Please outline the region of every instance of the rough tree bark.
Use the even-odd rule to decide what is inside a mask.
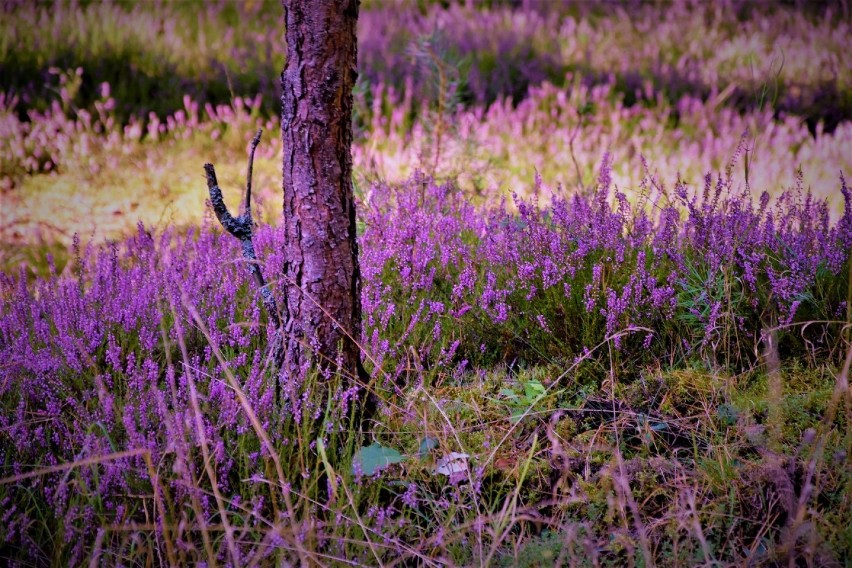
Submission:
[[[282,0],[286,21],[287,63],[282,75],[283,209],[286,302],[282,302],[283,348],[278,362],[284,378],[299,375],[309,365],[334,366],[339,362],[344,370],[363,376],[356,342],[361,334],[360,293],[355,207],[352,184],[352,89],[357,76],[356,26],[359,8],[359,0]]]

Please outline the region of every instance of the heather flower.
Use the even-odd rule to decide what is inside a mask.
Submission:
[[[404,504],[410,508],[417,509],[418,505],[418,499],[417,497],[418,487],[416,483],[409,483],[407,487],[405,492],[402,494],[401,499]]]

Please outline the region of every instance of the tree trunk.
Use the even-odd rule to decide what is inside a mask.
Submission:
[[[283,209],[285,260],[283,279],[286,290],[283,312],[283,347],[279,360],[282,378],[296,378],[312,365],[340,367],[356,376],[361,374],[359,351],[355,343],[361,333],[360,282],[356,236],[356,217],[352,183],[351,141],[352,90],[357,76],[356,28],[359,0],[282,0],[286,21],[287,61],[282,77]]]

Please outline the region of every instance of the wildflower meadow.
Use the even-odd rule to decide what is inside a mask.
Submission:
[[[49,4],[12,1],[0,4],[0,561],[12,566],[846,566],[852,562],[852,330],[852,9],[848,3],[771,3],[362,0],[358,26],[359,78],[354,91],[352,156],[361,285],[360,374],[321,364],[284,377],[269,357],[276,326],[237,240],[221,230],[209,202],[202,164],[215,162],[225,200],[235,211],[244,188],[247,151],[258,129],[264,130],[254,163],[254,251],[273,298],[285,298],[278,77],[285,61],[284,26],[279,2],[61,2]]]

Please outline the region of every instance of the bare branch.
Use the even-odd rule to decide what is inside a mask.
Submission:
[[[252,139],[250,152],[247,169],[246,193],[244,214],[250,223],[252,222],[251,211],[251,190],[252,186],[253,164],[255,151],[260,142],[260,141],[263,130],[259,128],[254,138]]]
[[[277,330],[280,330],[280,320],[276,302],[261,272],[252,241],[253,231],[253,225],[250,212],[250,183],[254,151],[260,139],[260,130],[252,143],[252,148],[248,166],[247,205],[245,214],[235,218],[231,214],[225,205],[221,189],[218,184],[214,166],[209,163],[204,165],[211,204],[218,220],[226,231],[241,242],[243,256],[247,261],[248,269],[260,289],[262,300],[271,321]]]
[[[225,205],[221,189],[219,188],[214,166],[208,162],[204,167],[206,175],[211,204],[218,220],[226,231],[241,241],[246,237],[251,238],[251,226],[244,223],[241,217],[234,218]]]

